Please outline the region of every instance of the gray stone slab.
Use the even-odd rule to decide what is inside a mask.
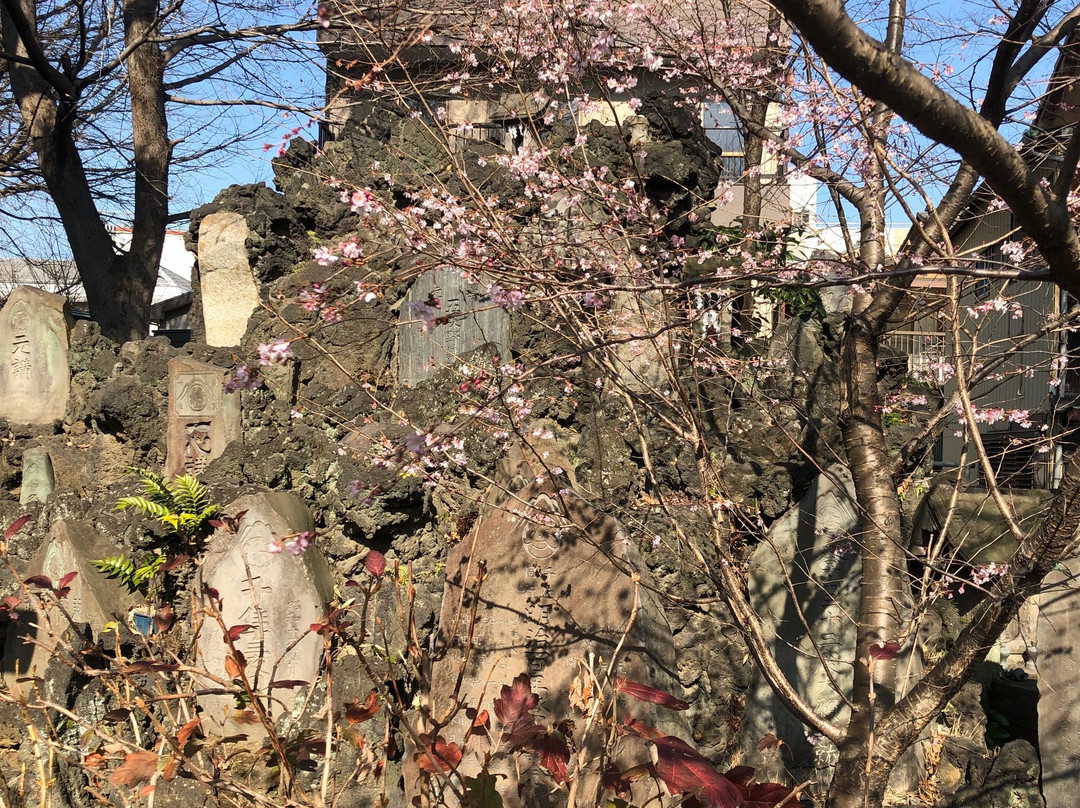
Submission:
[[[44,503],[55,488],[55,481],[53,467],[50,455],[45,447],[33,447],[23,451],[20,495],[19,502],[24,505],[33,502],[40,502]]]
[[[114,620],[124,621],[129,611],[144,602],[139,596],[117,581],[110,579],[91,565],[89,561],[118,555],[121,551],[86,522],[60,520],[54,523],[46,540],[28,565],[25,576],[47,575],[55,586],[69,572],[77,573],[68,585],[71,592],[59,602],[61,607],[51,607],[47,617],[53,636],[47,631],[46,622],[38,612],[28,608],[20,609],[20,619],[9,626],[2,665],[5,679],[9,687],[15,688],[16,670],[22,675],[29,673],[42,675],[57,637],[71,632],[71,624],[88,624],[95,637],[100,634],[106,624]]]
[[[619,375],[620,383],[631,392],[662,394],[670,387],[669,358],[672,354],[669,342],[669,313],[665,308],[662,296],[657,292],[645,292],[633,293],[620,291],[613,294],[610,308],[611,322],[608,335],[612,342],[608,353]]]
[[[220,529],[212,538],[203,565],[203,582],[219,593],[222,618],[226,627],[246,624],[254,626],[234,642],[247,661],[245,672],[252,687],[265,693],[271,682],[290,680],[314,681],[319,672],[323,651],[323,637],[309,631],[310,626],[321,621],[332,593],[332,578],[325,560],[315,546],[299,557],[286,550],[275,555],[268,551],[269,542],[314,529],[311,514],[301,500],[291,494],[275,492],[243,495],[224,509],[230,515],[243,514],[235,534]],[[266,736],[261,726],[240,724],[234,720],[235,700],[228,695],[201,697],[205,726],[223,735],[245,734],[255,742]],[[211,675],[229,679],[225,669],[227,649],[220,626],[208,619],[204,624],[197,643],[200,665]],[[290,704],[294,694],[303,690],[277,688],[268,702],[272,715],[281,714],[283,701]]]
[[[430,379],[445,368],[458,368],[464,357],[484,345],[490,345],[503,362],[509,357],[509,314],[481,299],[486,291],[481,285],[466,282],[458,272],[448,269],[426,271],[414,282],[402,304],[398,354],[398,376],[400,384],[412,386]],[[448,321],[427,331],[409,303],[423,303],[433,297],[439,301],[436,318],[447,317]]]
[[[184,358],[174,358],[168,362],[169,380],[167,455],[164,476],[171,477],[183,474],[199,475],[213,459],[219,456],[230,442],[242,439],[240,402],[238,393],[224,393],[225,371],[215,366]]]
[[[494,720],[494,698],[521,673],[528,673],[539,699],[538,722],[550,725],[555,719],[578,718],[576,743],[596,745],[580,737],[585,717],[573,710],[568,697],[572,682],[590,660],[601,679],[625,633],[616,668],[620,675],[680,695],[671,630],[655,597],[642,585],[635,594],[630,570],[638,568],[618,523],[577,496],[570,476],[552,477],[552,467],[571,468],[554,444],[537,458],[516,448],[498,476],[508,490],[489,498],[472,532],[450,550],[439,632],[439,650],[432,668],[431,706],[440,714],[455,703],[487,710]],[[550,794],[550,781],[526,755],[521,775],[501,763],[499,788],[505,807],[556,805],[560,797]],[[668,733],[689,737],[676,713],[629,701],[622,709]],[[447,741],[461,744],[470,721],[460,708],[441,731]],[[618,763],[625,768],[649,760],[645,744],[628,738]],[[478,772],[482,750],[468,745],[458,770],[467,775]],[[469,648],[470,614],[475,604],[476,617]],[[406,775],[406,792],[410,797],[418,788]],[[586,774],[581,793],[589,793],[588,786],[595,774]],[[485,574],[477,596],[476,580],[482,567]],[[461,672],[461,690],[455,689]]]
[[[854,537],[860,521],[853,506],[854,486],[849,472],[842,466],[832,466],[814,482],[800,504],[781,517],[770,529],[767,540],[754,550],[749,563],[749,588],[752,604],[766,626],[772,629],[771,652],[796,690],[826,718],[843,727],[851,712],[829,680],[830,671],[844,694],[851,692],[859,602],[860,554]],[[786,766],[798,780],[810,779],[827,782],[829,768],[835,763],[836,750],[827,740],[807,734],[806,728],[785,709],[759,672],[755,674],[748,696],[743,724],[742,762],[758,769],[759,779],[787,782]],[[758,741],[769,733],[786,743],[787,747],[758,751]],[[797,597],[793,601],[788,588],[789,582]],[[829,479],[829,475],[841,482],[839,488]]]
[[[1073,558],[1056,566],[1044,581],[1044,588],[1039,599],[1037,638],[1038,650],[1038,733],[1042,773],[1043,793],[1047,808],[1075,808],[1080,790],[1080,580],[1080,559]]]
[[[250,232],[245,218],[238,213],[224,211],[208,215],[200,222],[198,242],[198,266],[203,319],[207,344],[214,346],[237,346],[242,342],[251,314],[260,304],[259,289],[251,269],[246,245]]]
[[[67,353],[72,322],[66,297],[30,287],[19,287],[12,292],[0,313],[0,417],[16,423],[47,424],[65,415],[70,388],[70,377]]]

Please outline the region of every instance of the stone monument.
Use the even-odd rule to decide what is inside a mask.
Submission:
[[[478,284],[465,282],[460,273],[450,269],[436,269],[424,273],[413,283],[402,306],[398,366],[399,383],[412,386],[432,378],[443,368],[457,368],[465,356],[484,345],[494,346],[493,350],[504,362],[508,356],[509,332],[509,316],[506,311],[483,300],[486,290]],[[438,307],[430,307],[434,317],[430,328],[418,314],[418,307],[428,305],[428,300],[438,300]],[[433,323],[442,318],[448,318],[442,324]]]
[[[279,546],[289,538],[315,529],[308,507],[292,494],[277,492],[244,495],[225,508],[225,513],[240,519],[235,535],[221,528],[212,538],[202,567],[204,585],[215,591],[224,627],[251,626],[233,641],[246,662],[245,673],[252,687],[263,692],[274,690],[266,701],[271,715],[281,712],[281,702],[298,690],[269,687],[272,682],[299,681],[310,683],[318,675],[323,653],[323,638],[308,629],[323,620],[332,592],[332,578],[327,563],[318,550],[311,546],[301,555],[292,555],[288,549],[274,554],[269,549],[273,541]],[[251,740],[261,740],[265,733],[260,726],[234,720],[235,699],[228,695],[201,696],[205,726],[225,735],[247,734]],[[225,661],[229,650],[217,621],[207,619],[198,638],[198,653],[201,667],[212,675],[230,680]],[[212,605],[204,593],[204,604]]]
[[[198,265],[201,301],[206,343],[212,346],[236,346],[240,344],[246,332],[249,319],[254,309],[260,305],[259,289],[249,264],[246,242],[250,235],[246,219],[238,213],[222,211],[207,215],[200,223],[198,241]]]
[[[64,417],[71,383],[67,355],[72,324],[67,298],[31,287],[19,287],[12,292],[0,313],[0,417],[16,423],[44,424]]]
[[[230,442],[242,439],[239,394],[223,392],[225,371],[215,366],[180,357],[168,361],[169,387],[167,453],[164,476],[171,477],[183,474],[199,475],[213,459],[219,456]]]
[[[660,394],[670,386],[670,360],[665,358],[671,354],[667,329],[669,313],[664,307],[663,297],[657,292],[646,292],[635,293],[620,291],[613,294],[610,309],[612,321],[608,336],[614,341],[608,351],[612,363],[617,369],[621,384],[631,392]]]
[[[129,611],[142,603],[141,598],[91,565],[90,561],[118,555],[121,551],[98,533],[90,523],[60,520],[54,523],[48,537],[29,564],[25,577],[46,575],[55,588],[66,574],[73,572],[77,574],[67,585],[69,592],[49,609],[48,620],[52,636],[48,632],[43,615],[24,604],[18,611],[19,619],[9,624],[3,659],[4,680],[10,688],[17,687],[14,679],[27,675],[43,676],[58,636],[71,635],[72,624],[88,624],[93,635],[98,636],[108,622],[125,620]],[[45,594],[46,602],[52,597]]]
[[[1039,598],[1037,632],[1038,660],[1038,735],[1042,772],[1043,793],[1047,808],[1074,808],[1080,790],[1080,588],[1077,577],[1080,573],[1080,559],[1074,558],[1057,565],[1045,579],[1043,590]]]
[[[464,708],[486,710],[495,722],[494,698],[520,674],[527,673],[538,699],[537,722],[550,726],[557,719],[578,717],[575,741],[579,748],[597,746],[595,737],[581,738],[586,719],[572,708],[569,695],[572,682],[589,662],[600,679],[618,649],[616,671],[623,677],[680,695],[671,630],[655,597],[643,584],[636,587],[630,571],[639,568],[618,522],[580,499],[552,440],[549,447],[514,448],[500,473],[500,494],[489,497],[472,532],[450,550],[429,704],[439,720],[456,702],[460,707],[440,731],[447,741],[461,745],[470,723]],[[549,781],[527,754],[520,776],[506,760],[495,764],[504,807],[555,805]],[[659,727],[664,734],[688,736],[677,714],[638,702],[623,704],[626,713]],[[629,737],[617,765],[626,768],[649,760],[645,744]],[[458,770],[467,776],[478,773],[482,751],[467,744]],[[423,790],[406,769],[407,797]],[[586,773],[581,794],[595,783],[595,773]]]
[[[45,502],[56,486],[52,462],[48,450],[44,447],[39,446],[26,449],[23,453],[20,495],[19,502],[23,505],[33,502]]]
[[[766,540],[752,553],[749,566],[749,590],[752,604],[773,637],[770,650],[784,673],[800,694],[825,717],[839,726],[846,725],[850,712],[829,679],[830,673],[844,693],[850,692],[855,652],[861,560],[856,536],[859,522],[854,506],[854,485],[847,469],[836,464],[817,478],[799,505],[787,512],[771,527]],[[760,673],[755,673],[748,695],[743,723],[743,762],[758,769],[757,779],[787,782],[786,766],[798,781],[806,779],[828,782],[828,770],[835,762],[836,749],[826,740],[813,737],[782,705]],[[758,750],[758,742],[769,733],[784,742],[787,748]],[[789,584],[797,594],[797,603],[792,601]]]

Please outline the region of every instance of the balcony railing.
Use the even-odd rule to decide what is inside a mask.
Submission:
[[[906,356],[908,373],[929,379],[937,377],[936,367],[946,355],[946,334],[939,332],[907,331],[894,331],[886,334],[881,343],[895,352]],[[945,378],[939,378],[938,382],[944,382]]]

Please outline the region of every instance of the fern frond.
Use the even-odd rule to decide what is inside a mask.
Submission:
[[[190,475],[181,475],[174,479],[171,487],[177,507],[178,512],[193,514],[199,513],[208,504],[208,495],[206,487],[194,477]]]
[[[122,497],[117,503],[115,507],[116,510],[123,510],[129,508],[133,508],[145,515],[163,521],[171,512],[167,505],[156,502],[144,497],[136,496]]]
[[[142,587],[157,575],[167,560],[165,555],[156,552],[147,560],[137,565],[134,560],[128,558],[122,554],[89,561],[92,565],[108,577],[116,579],[133,590]]]
[[[133,562],[122,554],[115,556],[111,556],[101,559],[92,559],[89,563],[108,577],[120,579],[123,583],[132,584],[132,577],[135,572],[135,567]]]
[[[220,510],[218,504],[210,503],[207,487],[192,475],[181,475],[170,482],[160,475],[150,471],[131,467],[129,471],[138,475],[142,484],[143,496],[123,497],[116,505],[117,509],[135,508],[144,515],[155,519],[189,544],[203,538],[210,530],[208,519]]]
[[[152,501],[165,506],[171,510],[175,509],[175,493],[163,476],[144,469],[134,468],[130,470],[139,476],[142,485],[144,496]]]
[[[135,586],[140,586],[147,582],[157,575],[161,568],[166,563],[166,556],[157,552],[147,561],[135,569],[132,575],[132,580]]]
[[[197,522],[201,523],[218,513],[220,506],[216,504],[211,503],[197,513]]]

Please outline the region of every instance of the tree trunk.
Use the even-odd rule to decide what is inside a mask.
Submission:
[[[129,59],[136,172],[135,189],[136,205],[132,248],[128,255],[119,254],[101,216],[76,143],[74,127],[79,115],[79,86],[74,79],[56,70],[46,60],[38,40],[34,0],[1,0],[0,5],[0,33],[5,51],[19,58],[7,62],[12,92],[32,139],[40,171],[62,222],[93,315],[105,335],[120,342],[147,336],[151,301],[159,264],[167,214],[168,143],[164,124],[163,63],[160,52],[151,42],[138,47]],[[143,1],[124,15],[129,43],[151,30],[157,13],[152,3]]]
[[[165,61],[159,47],[148,39],[152,37],[158,22],[156,0],[124,0],[125,44],[129,47],[141,42],[128,59],[127,77],[131,108],[135,171],[134,190],[135,205],[131,246],[122,263],[114,272],[107,322],[99,318],[103,331],[107,328],[120,333],[127,329],[126,339],[144,338],[147,334],[153,293],[158,274],[168,218],[168,179],[170,152],[165,106],[164,79]],[[125,305],[134,311],[131,315],[116,317]]]

